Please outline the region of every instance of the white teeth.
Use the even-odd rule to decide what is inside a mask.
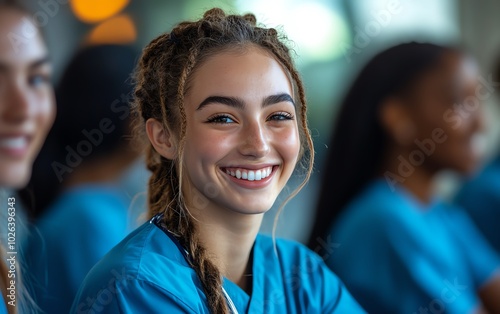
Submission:
[[[255,180],[260,180],[262,179],[262,175],[261,170],[257,170],[255,173]]]
[[[226,174],[230,175],[239,179],[242,179],[252,181],[258,181],[263,179],[269,177],[272,172],[272,167],[267,167],[259,170],[233,169],[230,170],[228,169],[225,170]]]
[[[255,179],[255,172],[253,171],[248,171],[248,180],[250,181],[254,181]]]
[[[26,137],[22,136],[17,137],[13,138],[8,138],[0,140],[0,147],[11,149],[21,149],[27,146],[27,141]]]

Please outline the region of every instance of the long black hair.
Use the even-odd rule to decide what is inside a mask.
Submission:
[[[444,52],[455,51],[456,49],[432,44],[411,42],[397,45],[380,53],[368,62],[357,77],[342,103],[333,132],[329,147],[329,153],[324,169],[320,195],[318,200],[316,217],[308,244],[311,249],[317,250],[321,239],[325,240],[328,231],[343,209],[352,198],[359,193],[364,186],[378,175],[384,161],[383,158],[388,146],[388,137],[380,122],[379,115],[380,108],[384,101],[390,97],[401,94],[411,86],[423,72],[433,67],[440,59]]]
[[[139,54],[133,47],[116,45],[88,46],[78,50],[67,66],[56,89],[57,111],[57,116],[53,126],[34,164],[32,177],[28,186],[20,194],[31,217],[35,219],[42,214],[62,190],[64,181],[76,166],[67,163],[70,149],[77,152],[80,143],[87,142],[92,144],[89,154],[79,155],[81,162],[84,163],[116,151],[119,146],[129,144],[125,136],[129,133],[129,100],[132,90],[131,76]],[[111,131],[105,133],[101,132],[99,137],[95,132],[104,126]]]

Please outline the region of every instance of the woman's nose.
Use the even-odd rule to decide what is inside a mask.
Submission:
[[[241,139],[240,152],[242,155],[258,158],[265,156],[270,150],[268,136],[267,136],[265,127],[258,122],[253,122],[246,127],[246,131],[242,133],[243,138]]]
[[[35,110],[33,102],[30,99],[29,95],[22,87],[17,84],[13,84],[6,89],[6,94],[3,98],[3,121],[10,123],[20,123],[27,119],[32,115]]]

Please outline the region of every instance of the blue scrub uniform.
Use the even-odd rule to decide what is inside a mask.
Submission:
[[[367,186],[365,190],[348,205],[338,221],[331,230],[331,240],[341,245],[326,262],[345,283],[348,289],[364,308],[371,313],[469,313],[481,304],[476,291],[494,274],[500,265],[499,258],[462,210],[437,201],[425,206],[403,188],[398,188],[393,192],[384,180],[376,180]]]
[[[114,248],[90,271],[78,293],[70,313],[209,313],[204,292],[195,271],[188,264],[182,250],[176,244],[169,235],[152,222],[146,222]],[[251,297],[232,281],[224,279],[223,286],[239,313],[364,313],[345,288],[341,281],[330,271],[319,257],[300,244],[283,240],[276,240],[276,252],[274,248],[272,238],[258,234],[253,248],[252,291]]]
[[[68,313],[70,309],[75,296],[88,271],[112,248],[123,239],[130,232],[127,228],[127,217],[128,203],[121,190],[109,185],[83,185],[67,190],[38,222],[31,232],[25,247],[26,267],[29,271],[25,273],[24,281],[38,306],[47,313]]]
[[[7,309],[3,294],[2,295],[1,297],[0,295],[0,314],[8,314]]]
[[[500,155],[474,178],[465,184],[456,197],[456,203],[465,208],[469,215],[480,230],[496,251],[500,253],[500,234],[498,226],[500,219]]]

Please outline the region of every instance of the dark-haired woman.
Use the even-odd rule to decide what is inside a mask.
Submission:
[[[89,270],[114,246],[128,234],[129,199],[119,182],[124,172],[138,158],[138,153],[130,147],[130,116],[126,99],[131,93],[130,77],[138,54],[131,47],[114,45],[83,47],[72,59],[64,72],[56,93],[58,102],[58,116],[40,156],[51,163],[39,170],[46,172],[35,171],[33,178],[38,182],[45,179],[50,187],[49,180],[55,181],[59,189],[47,208],[36,208],[44,211],[37,220],[25,245],[26,265],[31,272],[26,280],[32,290],[32,295],[40,309],[47,313],[68,313],[78,289]],[[42,198],[36,193],[35,202]]]
[[[500,260],[459,208],[452,208],[433,196],[432,185],[435,175],[441,170],[450,169],[463,173],[471,172],[476,165],[477,153],[474,148],[474,139],[481,130],[481,106],[476,93],[483,92],[473,62],[460,51],[431,44],[409,43],[395,46],[380,53],[367,64],[355,80],[342,105],[333,137],[315,224],[309,245],[314,248],[323,239],[341,245],[328,256],[327,264],[345,281],[348,288],[368,312],[379,313],[471,313],[484,308],[492,313],[500,313],[500,278],[498,274]]]
[[[257,235],[264,213],[270,209],[299,162],[306,161],[308,179],[312,165],[312,143],[307,126],[304,90],[287,48],[280,40],[276,30],[257,27],[254,15],[226,15],[221,9],[211,9],[199,21],[179,23],[170,33],[159,36],[145,48],[138,68],[135,101],[139,130],[147,134],[147,163],[152,175],[149,185],[149,207],[151,220],[132,233],[97,264],[88,275],[73,304],[72,313],[332,313],[358,313],[363,312],[338,279],[315,254],[299,244]]]

